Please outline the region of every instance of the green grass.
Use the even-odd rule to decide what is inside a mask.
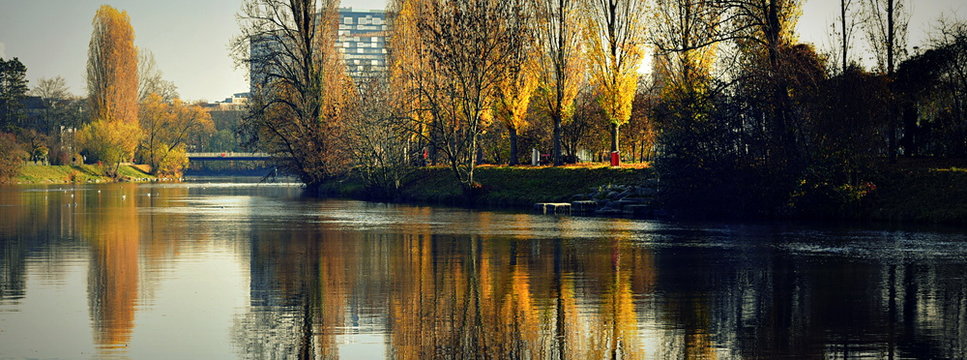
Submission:
[[[135,179],[150,179],[155,177],[149,174],[141,169],[134,165],[123,165],[119,167],[118,172],[120,176]]]
[[[869,214],[873,219],[908,222],[960,224],[967,224],[967,170],[954,168],[944,169],[909,169],[884,172],[877,181],[878,188],[870,204]]]
[[[65,166],[24,165],[21,169],[19,175],[13,179],[13,183],[30,184],[52,184],[75,183],[98,182],[108,182],[115,181],[115,179],[105,175],[104,171],[99,166],[95,165]],[[130,165],[121,165],[118,171],[122,178],[137,179],[153,179],[154,177]]]
[[[572,167],[501,167],[483,166],[475,170],[475,181],[483,186],[473,204],[469,204],[463,190],[450,169],[441,167],[419,168],[404,185],[397,200],[412,202],[453,205],[472,205],[488,207],[519,208],[529,207],[538,202],[555,202],[570,201],[574,195],[588,193],[600,186],[609,185],[627,185],[640,184],[653,177],[653,170],[645,168]],[[322,192],[346,197],[368,199],[368,192],[358,179],[351,178],[323,185]]]

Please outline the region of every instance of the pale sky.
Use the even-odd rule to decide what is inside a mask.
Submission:
[[[0,0],[0,58],[18,57],[27,66],[29,86],[33,87],[38,79],[63,75],[74,94],[81,95],[86,92],[84,80],[91,21],[97,8],[104,3],[127,11],[134,27],[137,47],[152,50],[165,79],[173,81],[183,99],[217,101],[248,89],[244,71],[235,68],[227,47],[231,39],[239,33],[235,15],[240,6],[240,0],[177,0],[155,1],[133,0]],[[908,0],[912,7],[910,46],[922,46],[940,16],[959,19],[967,19],[967,0]],[[799,28],[801,40],[823,48],[828,42],[829,26],[836,16],[838,0],[806,0]],[[344,0],[342,6],[360,9],[382,9],[386,0]],[[857,47],[866,48],[862,41],[857,41]]]

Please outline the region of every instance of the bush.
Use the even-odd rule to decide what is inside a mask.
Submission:
[[[119,121],[113,121],[97,120],[84,128],[78,133],[79,143],[89,156],[87,160],[93,162],[101,162],[105,164],[109,173],[113,173],[119,164],[132,159],[140,137],[140,131],[137,124],[131,124]]]
[[[0,183],[8,182],[18,174],[24,162],[28,156],[21,145],[13,134],[5,133],[0,133]]]

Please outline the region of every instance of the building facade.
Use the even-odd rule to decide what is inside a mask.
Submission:
[[[387,55],[386,40],[389,33],[385,10],[355,10],[351,8],[339,8],[338,38],[335,47],[342,55],[345,64],[347,73],[357,84],[387,72]],[[264,84],[267,80],[267,74],[271,72],[273,53],[280,51],[280,44],[270,36],[250,40],[250,91],[255,94],[260,83]]]
[[[388,33],[388,26],[386,20],[386,12],[382,10],[355,10],[351,8],[339,8],[340,19],[336,48],[342,53],[348,74],[358,83],[367,79],[378,76],[387,71],[387,54],[386,41]]]

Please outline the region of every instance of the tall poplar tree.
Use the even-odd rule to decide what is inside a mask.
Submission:
[[[130,23],[130,18],[126,12],[104,5],[97,12],[93,21],[93,30],[89,47],[89,55],[87,69],[87,82],[92,114],[94,120],[122,121],[128,123],[136,124],[138,120],[138,51],[134,44],[134,30]]]
[[[126,12],[105,5],[98,9],[93,20],[93,30],[89,46],[89,55],[87,69],[87,82],[93,122],[82,130],[79,136],[82,146],[93,159],[114,166],[115,171],[120,162],[132,160],[140,135],[138,119],[138,52],[134,44],[134,31],[130,23],[130,18]]]

